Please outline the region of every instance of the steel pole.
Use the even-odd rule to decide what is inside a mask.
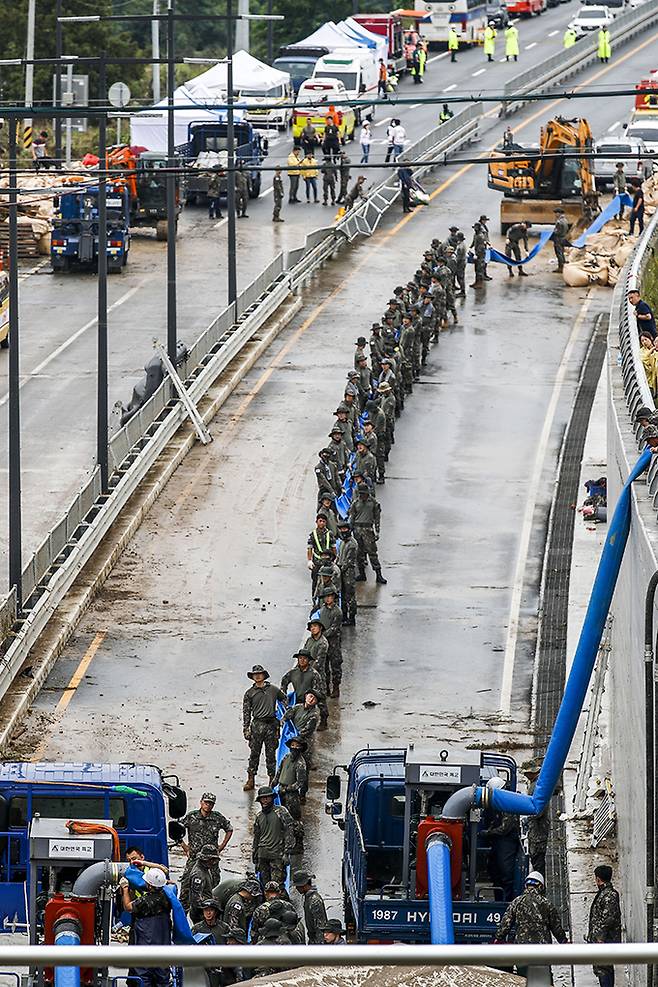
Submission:
[[[176,180],[174,172],[175,164],[175,125],[174,102],[175,79],[174,24],[175,0],[168,0],[167,23],[167,88],[168,110],[167,114],[168,158],[168,169],[166,181],[167,221],[167,352],[172,363],[176,366],[177,348],[176,248]]]
[[[97,375],[97,463],[100,469],[101,493],[109,492],[108,457],[108,338],[107,305],[107,186],[106,172],[107,115],[103,113],[99,118],[99,156],[98,213],[98,296],[97,341],[98,368]],[[99,95],[101,106],[105,104],[107,97],[106,88],[106,56],[104,51],[100,56],[99,69]]]
[[[35,30],[36,8],[36,0],[29,0],[28,6],[27,25],[26,56],[25,95],[25,103],[26,109],[32,107],[33,102],[34,56]],[[32,118],[25,118],[25,125],[32,126]]]
[[[233,0],[227,0],[227,145],[227,207],[228,229],[228,298],[229,304],[235,302],[237,295],[236,243],[235,151],[234,142],[233,76]]]
[[[61,67],[62,47],[63,43],[62,34],[62,26],[60,19],[62,12],[62,0],[56,0],[55,20],[55,33],[56,55],[57,61],[55,67],[55,106],[61,106],[62,100],[62,88]],[[62,117],[58,114],[55,118],[55,157],[58,163],[61,164],[62,156]]]
[[[21,495],[21,444],[20,421],[20,368],[18,290],[18,258],[17,215],[18,202],[17,185],[17,136],[18,118],[13,116],[9,120],[9,335],[9,461],[8,465],[9,485],[9,587],[15,587],[18,613],[22,608],[22,518]]]
[[[273,43],[274,21],[267,21],[267,61],[271,64],[273,60]],[[268,0],[267,7],[267,13],[269,17],[273,14],[273,0]]]
[[[152,41],[153,73],[152,73],[153,99],[155,103],[159,102],[161,98],[160,75],[160,66],[159,62],[160,54],[160,23],[158,19],[160,11],[160,4],[159,0],[153,0],[153,5],[152,10],[154,17],[151,23]]]

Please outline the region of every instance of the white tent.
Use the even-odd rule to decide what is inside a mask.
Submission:
[[[274,68],[260,61],[244,50],[238,50],[233,57],[233,87],[236,94],[243,89],[265,93],[274,87],[288,84],[290,80],[289,73]],[[223,62],[215,65],[187,83],[188,88],[195,96],[198,89],[209,92],[215,97],[225,99],[227,88],[227,64]]]
[[[174,142],[177,147],[187,143],[189,125],[194,122],[217,122],[224,115],[222,111],[213,111],[205,108],[204,104],[216,101],[216,95],[198,85],[193,92],[188,84],[175,89],[174,104],[177,108],[174,113]],[[168,146],[167,123],[167,99],[148,109],[132,115],[130,119],[131,133],[131,144],[144,147],[151,151],[166,152]]]
[[[373,33],[352,18],[348,17],[337,25],[339,29],[362,45],[366,45],[375,51],[377,59],[382,58],[386,61],[388,50],[388,41],[384,36]]]
[[[341,48],[356,47],[362,47],[364,46],[344,32],[333,22],[327,22],[306,38],[289,47],[301,46],[318,47],[324,47],[331,51]]]

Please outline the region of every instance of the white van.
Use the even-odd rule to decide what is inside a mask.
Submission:
[[[248,105],[243,118],[255,126],[276,127],[283,132],[287,130],[291,119],[292,113],[291,105],[293,101],[291,82],[289,82],[273,86],[266,91],[246,88],[240,90],[237,98],[240,103]]]
[[[354,48],[338,49],[318,59],[313,72],[313,79],[324,78],[336,79],[344,83],[348,98],[361,101],[369,97],[376,98],[378,86],[378,65],[372,48]],[[357,124],[365,117],[372,119],[375,114],[375,105],[365,103],[357,108]]]

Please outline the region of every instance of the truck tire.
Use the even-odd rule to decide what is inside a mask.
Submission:
[[[251,182],[249,190],[249,198],[255,199],[259,197],[261,192],[261,174],[259,173],[256,179]]]
[[[159,241],[167,241],[168,235],[168,222],[165,218],[157,221],[156,228],[156,239]]]
[[[1,341],[0,342],[0,348],[4,349],[8,349],[9,347],[9,337],[8,335]]]
[[[108,259],[107,270],[108,274],[122,273],[124,264],[122,259],[117,260],[113,259]]]
[[[500,229],[500,233],[504,236],[507,232],[511,224],[509,224],[501,220]]]
[[[52,257],[51,261],[53,272],[68,272],[70,269],[70,258],[62,258],[60,257],[56,258]]]

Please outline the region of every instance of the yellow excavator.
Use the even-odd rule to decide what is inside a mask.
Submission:
[[[573,156],[573,152],[580,150],[592,153],[593,139],[589,124],[585,118],[568,119],[557,117],[541,128],[539,147],[516,144],[510,134],[494,152],[488,167],[488,187],[504,193],[501,205],[501,233],[505,234],[512,224],[525,220],[540,224],[552,224],[555,219],[553,210],[557,207],[564,209],[567,219],[573,224],[583,219],[588,223],[594,219],[599,209],[591,158]]]

